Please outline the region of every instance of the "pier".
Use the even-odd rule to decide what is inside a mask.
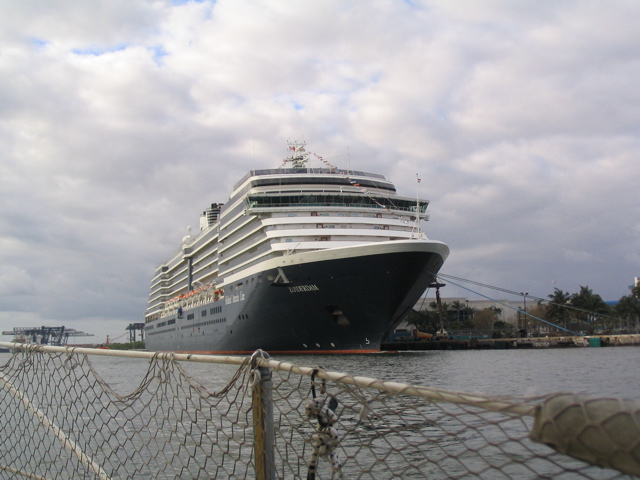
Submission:
[[[391,342],[382,342],[381,351],[417,351],[440,350],[486,350],[493,349],[497,350],[516,349],[563,348],[634,346],[640,346],[640,334],[634,335],[614,335],[580,336],[548,337],[486,339],[454,339],[442,338],[417,340],[413,339],[402,340]]]

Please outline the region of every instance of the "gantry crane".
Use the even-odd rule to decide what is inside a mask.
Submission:
[[[62,326],[60,327],[52,327],[42,326],[40,327],[15,327],[10,331],[3,331],[1,335],[14,335],[14,341],[21,338],[29,342],[45,345],[60,346],[66,345],[69,337],[82,337],[95,336],[91,334]]]

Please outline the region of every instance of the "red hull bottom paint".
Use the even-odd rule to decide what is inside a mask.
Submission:
[[[280,351],[266,352],[271,355],[275,354],[290,355],[337,354],[368,354],[391,353],[389,352],[381,352],[380,350],[370,349],[365,350],[302,350]],[[251,355],[255,351],[189,351],[180,350],[173,353],[188,354],[211,355]]]

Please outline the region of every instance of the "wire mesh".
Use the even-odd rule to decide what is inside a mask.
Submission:
[[[602,468],[558,452],[541,442],[556,442],[530,432],[552,420],[544,418],[539,425],[536,415],[549,411],[558,418],[557,396],[531,398],[483,397],[373,379],[270,360],[264,355],[236,359],[208,357],[206,362],[234,363],[234,370],[215,392],[207,379],[195,378],[181,362],[201,360],[195,356],[147,354],[148,368],[136,389],[127,395],[118,393],[102,379],[90,360],[91,350],[27,346],[18,349],[0,371],[0,427],[4,437],[0,447],[0,478],[139,479],[284,478],[335,479],[437,478],[536,479],[597,479],[630,478],[633,471]],[[269,407],[259,415],[272,423],[273,439],[266,446],[254,441],[254,423],[256,403],[251,401],[255,386],[265,378],[257,375],[257,366],[270,370]],[[606,415],[602,415],[604,430],[621,430],[623,449],[640,464],[639,439],[628,436],[628,430],[612,421],[611,401]],[[640,422],[638,403],[621,403],[627,423]],[[267,477],[255,460],[255,449],[271,449]]]

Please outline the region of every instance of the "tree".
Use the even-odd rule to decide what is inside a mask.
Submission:
[[[508,338],[514,336],[514,326],[511,324],[501,320],[496,320],[493,325],[493,338]]]
[[[580,286],[580,291],[571,297],[571,305],[578,309],[577,316],[579,320],[587,323],[587,329],[589,334],[592,334],[596,324],[599,315],[609,313],[611,309],[602,299],[599,294],[594,294],[592,290],[587,286]]]
[[[459,301],[460,300],[456,300],[451,303],[451,304],[449,308],[457,312],[456,319],[457,324],[461,323],[461,311],[463,311],[466,309],[466,305]]]
[[[570,318],[570,305],[573,297],[567,292],[562,291],[561,289],[555,288],[553,294],[548,295],[549,300],[545,313],[545,319],[550,321],[556,325],[560,325],[564,324],[564,328],[567,328],[567,323]]]
[[[442,314],[443,316],[442,320],[446,328],[446,325],[451,323],[449,316],[450,312],[449,311],[449,305],[445,302],[441,302],[442,310]],[[433,301],[429,303],[429,307],[434,311],[437,317],[438,321],[438,325],[440,325],[440,319],[437,301]]]
[[[627,327],[629,334],[633,331],[637,330],[637,323],[640,316],[640,302],[638,298],[632,294],[630,295],[621,297],[618,303],[614,308],[615,313],[627,321]]]
[[[413,326],[419,330],[424,332],[433,333],[439,328],[438,312],[424,310],[422,311],[418,311],[411,309],[403,319],[410,325]]]
[[[532,306],[528,308],[527,312],[529,325],[530,325],[529,329],[533,336],[539,336],[550,333],[548,326],[545,322],[540,323],[537,319],[545,319],[546,307],[542,304],[543,300],[537,300]]]
[[[482,330],[488,330],[492,329],[493,325],[497,320],[497,314],[495,308],[486,308],[481,310],[474,315],[473,323],[477,329]]]

